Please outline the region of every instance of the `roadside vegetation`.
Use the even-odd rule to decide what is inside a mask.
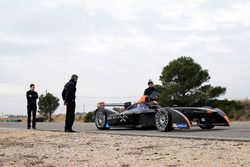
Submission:
[[[39,111],[38,109],[39,114],[43,117],[44,120],[47,120],[52,121],[52,115],[59,106],[59,98],[55,97],[53,94],[45,92],[47,93],[44,95],[42,94],[39,98],[38,107],[39,105]]]
[[[85,115],[84,115],[82,119],[83,121],[88,123],[89,122],[93,122],[93,120],[94,112],[92,111],[93,112],[89,112]]]
[[[241,117],[239,118],[242,120],[250,120],[250,100],[248,99],[243,99],[245,100],[241,100],[239,101],[243,107],[243,113]]]
[[[194,106],[198,107],[209,106],[215,108],[219,108],[226,112],[230,119],[239,120],[250,120],[250,100],[247,99],[243,100],[236,100],[220,99],[218,98],[226,93],[226,88],[222,86],[213,86],[209,84],[210,76],[208,70],[204,69],[190,57],[179,57],[171,62],[163,68],[163,70],[160,76],[161,85],[155,85],[156,89],[160,92],[160,97],[159,101],[161,106],[184,106],[189,107]]]

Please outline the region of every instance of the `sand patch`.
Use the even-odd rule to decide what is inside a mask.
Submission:
[[[45,166],[49,167],[58,166],[118,166],[122,167],[145,166],[200,166],[228,166],[250,166],[250,142],[240,142],[201,140],[183,139],[163,138],[157,137],[127,136],[100,134],[74,133],[74,134],[58,132],[34,131],[14,131],[4,129],[6,130],[0,130],[0,166]]]

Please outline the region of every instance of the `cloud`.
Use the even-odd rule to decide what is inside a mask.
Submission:
[[[11,89],[10,94],[20,94],[17,106],[23,106],[24,101],[20,95],[25,92],[31,82],[37,83],[38,92],[43,92],[47,89],[59,96],[63,86],[72,74],[76,73],[80,76],[78,86],[79,102],[91,106],[88,110],[92,109],[98,99],[91,99],[83,98],[84,95],[91,96],[134,96],[140,96],[145,88],[147,80],[151,77],[157,84],[162,69],[170,61],[180,56],[191,56],[199,63],[210,72],[212,84],[226,86],[228,90],[225,98],[243,98],[249,96],[248,86],[250,81],[247,77],[250,73],[249,42],[250,34],[249,27],[250,21],[249,2],[228,0],[214,1],[203,0],[183,1],[179,0],[173,1],[156,0],[152,1],[133,0],[123,1],[103,1],[93,0],[89,1],[75,0],[45,0],[41,1],[25,0],[11,1],[3,0],[0,6],[0,89],[0,94],[6,96]],[[9,98],[0,110],[8,111],[9,103],[15,103]],[[17,111],[22,114],[26,111]]]

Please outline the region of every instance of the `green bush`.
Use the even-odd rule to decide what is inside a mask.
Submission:
[[[88,112],[84,117],[83,121],[84,119],[84,122],[93,122],[93,120],[94,112]]]
[[[59,106],[59,98],[55,97],[54,95],[50,93],[46,93],[45,95],[42,94],[39,98],[38,107],[39,105],[38,111],[40,115],[42,115],[45,120],[49,119],[49,121],[52,121],[52,115]]]
[[[214,108],[219,108],[225,112],[228,116],[229,118],[237,120],[241,118],[241,117],[245,115],[244,107],[241,103],[240,101],[230,100],[226,100],[228,99],[222,100],[215,99],[213,100],[208,100],[205,106],[210,106]]]
[[[244,107],[244,111],[245,113],[243,119],[248,120],[250,120],[250,100],[248,99],[243,99],[245,100],[240,100],[240,102]]]

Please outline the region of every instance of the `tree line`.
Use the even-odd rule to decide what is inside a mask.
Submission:
[[[163,68],[162,72],[160,76],[161,85],[155,85],[156,89],[160,92],[160,97],[159,101],[161,106],[181,106],[192,107],[190,106],[198,107],[209,106],[213,108],[219,108],[226,112],[229,117],[234,119],[238,119],[242,118],[249,119],[250,117],[250,101],[246,99],[241,101],[224,99],[222,100],[217,98],[226,93],[226,88],[222,86],[213,86],[209,84],[210,76],[208,70],[204,69],[196,62],[190,57],[179,57],[171,62]]]

